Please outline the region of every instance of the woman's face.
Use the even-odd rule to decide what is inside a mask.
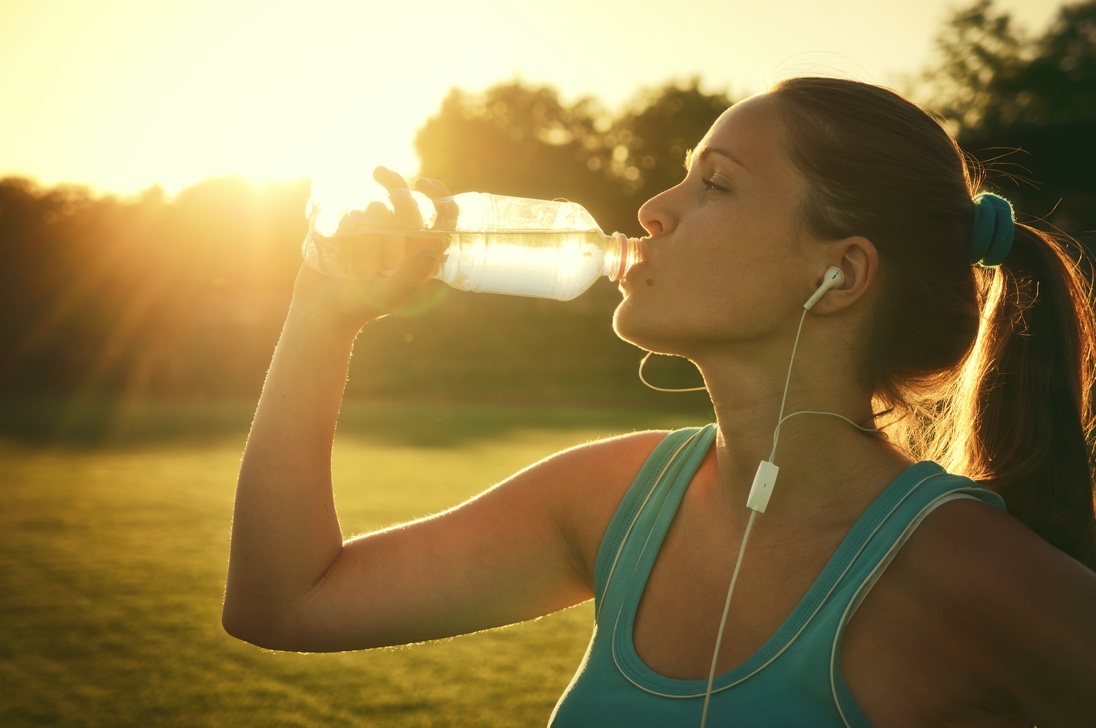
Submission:
[[[802,229],[797,212],[806,184],[784,153],[785,128],[775,99],[761,94],[734,105],[719,118],[687,160],[687,174],[682,182],[643,204],[638,218],[650,236],[644,240],[645,261],[632,269],[621,285],[624,296],[613,322],[619,336],[645,348],[692,357],[707,347],[759,339],[797,321],[803,306],[826,267],[824,246],[813,244]]]

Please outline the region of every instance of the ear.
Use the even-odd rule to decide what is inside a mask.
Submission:
[[[825,294],[811,310],[819,313],[835,313],[846,309],[862,299],[872,290],[879,273],[879,258],[877,248],[870,240],[862,236],[854,236],[827,243],[827,265],[839,266],[844,276],[844,283]],[[822,270],[815,284],[821,283]]]

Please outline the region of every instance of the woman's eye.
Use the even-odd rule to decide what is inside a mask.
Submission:
[[[717,183],[715,176],[707,178],[701,178],[702,182],[706,189],[712,191],[727,192],[729,189]]]

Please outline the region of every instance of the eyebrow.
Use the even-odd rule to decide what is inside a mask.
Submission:
[[[703,161],[712,154],[716,154],[728,159],[741,167],[746,168],[746,165],[736,156],[729,151],[721,148],[708,146],[703,149],[695,158],[699,161]],[[684,163],[687,171],[690,168],[694,159],[694,150],[691,149],[686,151]]]

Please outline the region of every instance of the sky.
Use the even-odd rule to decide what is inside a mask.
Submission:
[[[367,173],[377,163],[413,176],[417,166],[412,144],[415,129],[437,110],[447,90],[454,86],[473,92],[511,80],[554,86],[567,103],[591,94],[613,109],[623,108],[641,90],[698,77],[706,92],[726,91],[738,99],[790,74],[837,74],[897,88],[931,61],[933,40],[952,11],[972,3],[947,0],[659,0],[546,0],[542,3],[499,0],[0,0],[0,176],[27,176],[45,185],[77,183],[100,193],[131,195],[157,184],[170,194],[215,175],[240,174],[260,179],[295,179]],[[1036,36],[1051,22],[1060,3],[1054,0],[995,0],[1027,32]]]

